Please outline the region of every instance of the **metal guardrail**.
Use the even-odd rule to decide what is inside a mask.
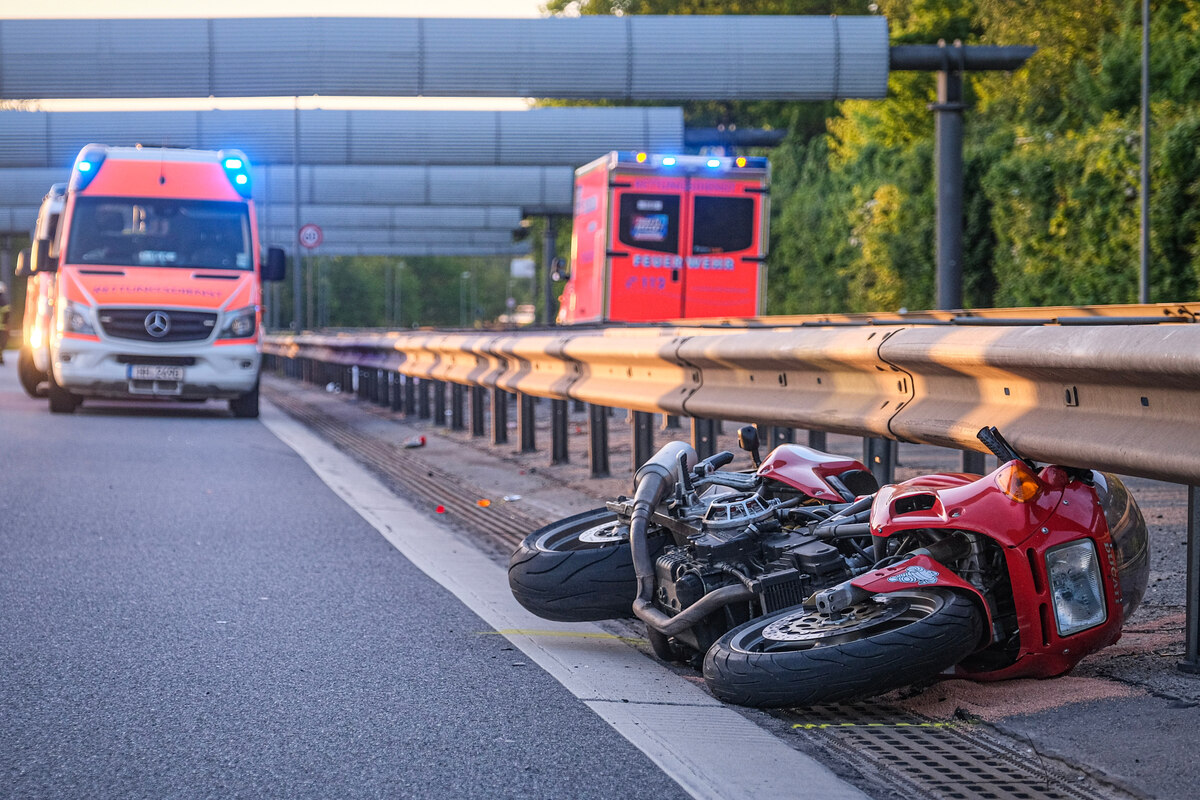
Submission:
[[[504,332],[431,332],[306,334],[268,337],[263,351],[278,356],[384,370],[418,378],[596,405],[708,419],[730,419],[983,451],[974,434],[983,425],[998,425],[1018,449],[1041,461],[1082,465],[1190,485],[1200,485],[1200,328],[1195,323],[1200,304],[939,312],[884,318],[871,316],[766,318],[705,324],[594,328],[561,328]]]

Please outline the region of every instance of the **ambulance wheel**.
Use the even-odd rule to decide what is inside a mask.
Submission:
[[[51,413],[62,413],[69,414],[74,412],[82,403],[82,398],[69,392],[58,384],[51,370],[48,376],[48,393],[49,409]]]
[[[257,418],[259,415],[259,387],[257,383],[251,391],[229,401],[229,408],[234,417],[239,418]]]

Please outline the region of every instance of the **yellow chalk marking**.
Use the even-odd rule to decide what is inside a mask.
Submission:
[[[606,633],[598,633],[518,629],[505,629],[505,630],[477,632],[481,635],[509,635],[543,637],[579,638],[588,639],[607,639],[620,641],[632,644],[643,644],[647,642],[644,638],[620,636]]]
[[[829,723],[798,723],[792,725],[792,729],[813,730],[823,730],[833,728],[869,727],[922,728],[951,728],[966,724],[974,724],[961,721],[954,721],[950,722],[921,722],[917,723],[911,722],[879,722],[861,723],[851,722]]]

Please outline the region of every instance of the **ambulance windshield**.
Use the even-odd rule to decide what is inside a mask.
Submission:
[[[123,266],[167,267],[248,270],[253,269],[252,242],[247,204],[241,202],[117,197],[77,197],[67,244],[68,250],[66,263]]]

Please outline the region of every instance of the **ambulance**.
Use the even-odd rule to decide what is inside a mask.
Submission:
[[[614,151],[576,170],[570,264],[557,318],[560,324],[623,322],[654,322],[685,318],[748,317],[762,314],[766,285],[765,265],[768,242],[770,168],[766,158],[747,157],[672,155]]]
[[[226,399],[234,417],[258,417],[259,394],[262,281],[283,280],[285,255],[279,248],[269,248],[265,263],[261,262],[249,163],[242,152],[92,145],[83,148],[72,167],[61,218],[58,259],[51,259],[48,241],[34,241],[34,269],[55,272],[54,328],[50,336],[49,405],[52,413],[71,413],[87,398],[199,400]]]
[[[49,359],[49,333],[53,323],[53,299],[55,284],[55,273],[36,269],[37,265],[30,263],[31,251],[23,251],[19,254],[16,275],[26,279],[25,303],[22,328],[23,336],[18,359],[18,376],[25,391],[32,397],[45,396],[43,385],[48,379]],[[59,183],[51,186],[40,206],[32,237],[33,241],[46,240],[49,260],[58,258],[58,225],[64,205],[66,183]]]

